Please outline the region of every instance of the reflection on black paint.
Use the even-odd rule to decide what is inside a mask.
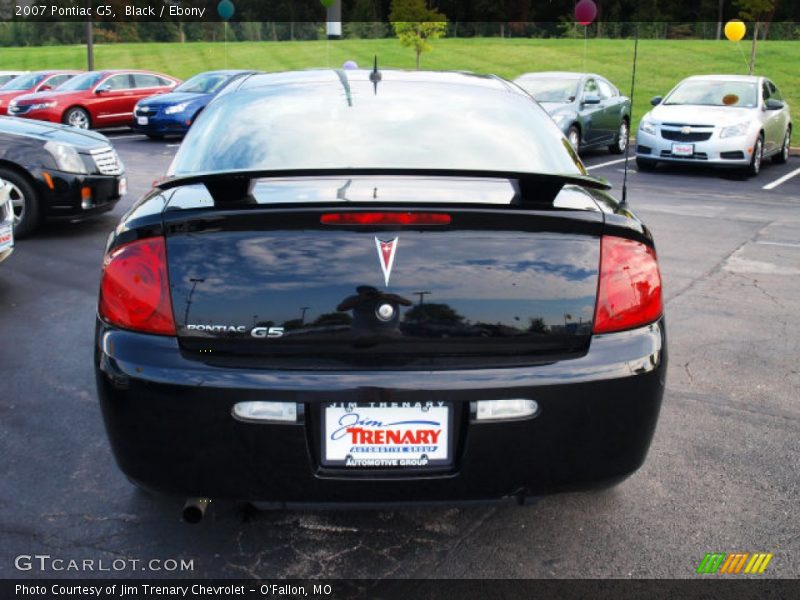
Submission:
[[[369,360],[383,364],[395,364],[399,361],[449,360],[455,364],[473,364],[470,357],[495,356],[503,360],[524,360],[524,355],[580,351],[588,342],[593,319],[599,259],[599,239],[586,236],[553,232],[489,231],[403,231],[385,233],[400,238],[390,285],[386,286],[375,246],[375,232],[308,229],[284,230],[256,229],[261,223],[243,216],[239,229],[197,231],[167,237],[174,302],[183,307],[197,279],[191,305],[191,322],[240,326],[283,326],[284,336],[258,341],[247,333],[229,335],[179,330],[184,345],[194,339],[216,339],[215,357],[228,352],[241,356],[265,356],[298,360],[302,357],[324,356],[333,362],[351,364]],[[383,304],[391,305],[395,313],[385,322],[375,312]],[[178,311],[175,319],[184,319],[184,310]]]
[[[343,313],[353,311],[352,327],[354,331],[363,330],[383,330],[396,329],[399,322],[400,306],[411,306],[411,301],[394,293],[382,292],[373,286],[361,285],[356,288],[356,294],[349,296],[337,305],[336,310]],[[382,320],[377,317],[377,309],[384,304],[390,305],[394,311],[392,319]]]

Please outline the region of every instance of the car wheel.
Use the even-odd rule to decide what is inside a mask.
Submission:
[[[10,194],[14,215],[14,220],[13,224],[15,237],[22,238],[33,232],[39,224],[40,209],[39,202],[35,189],[25,177],[12,170],[0,168],[0,178],[5,180],[11,185]]]
[[[791,127],[788,127],[784,137],[783,144],[779,153],[773,156],[772,159],[773,163],[778,164],[783,164],[787,162],[789,158],[790,145],[791,137]]]
[[[89,114],[85,109],[78,107],[72,107],[64,114],[63,121],[64,123],[81,129],[89,129],[91,126],[91,120]]]
[[[617,135],[613,143],[608,147],[611,154],[623,154],[627,149],[629,126],[627,120],[623,119],[620,124]]]
[[[580,147],[580,131],[577,126],[573,125],[568,129],[567,138],[570,143],[575,151],[579,153]]]
[[[744,169],[744,173],[746,177],[753,177],[758,175],[761,169],[763,154],[763,143],[764,139],[763,134],[760,134],[753,147],[753,154],[749,166]]]
[[[656,161],[650,159],[646,159],[637,157],[636,160],[637,167],[639,171],[653,171],[656,169],[657,163]]]

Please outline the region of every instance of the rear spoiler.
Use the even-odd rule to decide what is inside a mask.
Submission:
[[[607,180],[582,174],[549,174],[507,171],[498,171],[442,169],[381,168],[324,168],[320,169],[233,171],[196,174],[167,178],[157,183],[158,188],[164,190],[184,186],[202,184],[207,188],[215,204],[235,203],[249,200],[256,181],[264,179],[315,178],[335,177],[339,178],[376,176],[383,177],[421,177],[471,179],[493,179],[510,180],[516,192],[514,203],[552,204],[558,194],[566,184],[601,190],[612,189]]]

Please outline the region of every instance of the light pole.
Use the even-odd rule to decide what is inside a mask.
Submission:
[[[413,295],[418,295],[419,297],[419,306],[422,306],[424,302],[424,296],[433,293],[430,291],[415,291],[417,292],[412,292]]]
[[[87,55],[87,71],[94,71],[93,33],[93,22],[90,15],[86,23],[86,33]],[[91,15],[92,4],[91,0],[87,0],[86,4],[89,14]]]
[[[189,293],[186,304],[184,320],[184,325],[188,324],[188,319],[190,307],[192,303],[192,299],[197,283],[201,283],[206,280],[203,278],[190,278],[190,282],[192,283],[192,287]]]
[[[329,6],[327,6],[326,32],[328,40],[336,40],[341,39],[342,35],[341,8],[341,0],[336,0]]]

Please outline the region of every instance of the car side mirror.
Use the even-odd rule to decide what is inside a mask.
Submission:
[[[98,88],[95,90],[96,95],[102,95],[107,93],[111,91],[111,90],[110,86],[102,86]]]
[[[780,110],[785,106],[783,101],[771,98],[766,101],[766,110]]]
[[[651,100],[650,102],[652,106],[658,106],[663,101],[663,97],[661,96],[654,96]]]
[[[596,104],[600,104],[601,100],[599,96],[594,94],[588,94],[584,96],[583,100],[583,104],[593,105]]]

